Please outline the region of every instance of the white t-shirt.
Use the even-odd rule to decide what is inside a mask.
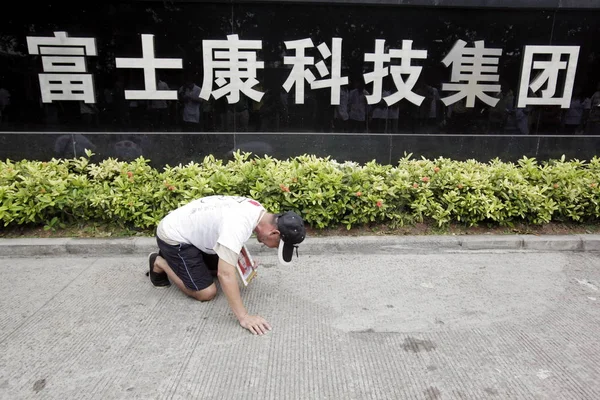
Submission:
[[[349,108],[349,119],[356,121],[365,121],[366,117],[367,107],[367,102],[366,97],[370,94],[365,90],[363,90],[362,93],[357,89],[353,89],[349,94],[348,102]]]
[[[184,101],[183,116],[183,121],[195,123],[199,123],[200,119],[200,102],[196,102],[188,100]],[[184,95],[189,95],[194,98],[199,98],[200,96],[201,90],[198,86],[194,85],[190,90],[188,87],[184,86],[180,88],[180,92]]]
[[[348,112],[348,90],[343,86],[340,90],[340,104],[334,108],[334,118],[344,120],[342,121],[347,121],[349,117]]]
[[[383,106],[378,105],[373,109],[372,114],[372,118],[375,119],[387,119],[388,117],[389,108],[383,99],[391,94],[389,91],[385,90],[383,91],[382,92],[382,98]]]
[[[171,244],[191,244],[207,254],[217,254],[226,261],[233,265],[236,261],[242,247],[252,234],[265,210],[261,204],[254,200],[242,197],[215,195],[195,200],[171,212],[162,219],[157,230],[157,234],[160,239]]]
[[[571,100],[569,109],[565,110],[564,121],[566,125],[579,125],[582,120],[585,106],[583,101],[581,99],[573,98]]]
[[[432,119],[438,118],[437,117],[437,102],[441,99],[439,95],[439,93],[437,89],[433,87],[431,87],[431,91],[433,95],[432,97],[430,111],[428,117]]]
[[[163,99],[159,100],[151,100],[149,103],[149,108],[152,109],[166,109],[168,105],[167,106],[167,102]],[[160,79],[157,83],[157,90],[166,91],[170,90],[168,84],[161,80]]]

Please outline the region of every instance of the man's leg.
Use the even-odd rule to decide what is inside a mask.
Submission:
[[[216,285],[213,283],[205,289],[199,290],[192,290],[186,287],[182,280],[177,275],[172,269],[164,258],[159,255],[155,261],[154,268],[154,272],[159,273],[163,272],[167,273],[169,280],[173,283],[185,294],[200,301],[210,301],[216,296],[217,290]]]
[[[191,245],[170,245],[157,238],[157,242],[160,252],[154,261],[153,268],[153,273],[166,273],[170,281],[174,283],[185,294],[195,299],[202,301],[212,300],[216,295],[217,290],[213,277],[208,269],[203,257],[203,253],[198,249]]]

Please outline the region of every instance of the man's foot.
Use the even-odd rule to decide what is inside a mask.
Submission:
[[[171,283],[170,282],[166,273],[164,272],[158,273],[154,272],[154,264],[157,257],[158,253],[154,252],[149,254],[148,258],[149,262],[149,271],[147,274],[150,278],[151,283],[156,287],[159,288],[169,287]]]

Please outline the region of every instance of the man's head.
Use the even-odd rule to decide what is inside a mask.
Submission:
[[[190,71],[189,71],[184,74],[184,82],[183,86],[188,89],[192,89],[195,83],[195,73]]]
[[[278,214],[267,214],[259,224],[256,230],[258,241],[271,248],[278,248],[279,261],[283,264],[289,264],[292,258],[294,249],[305,239],[306,233],[303,220],[299,215],[292,211]]]

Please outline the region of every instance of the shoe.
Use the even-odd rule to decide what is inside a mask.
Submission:
[[[150,281],[155,287],[160,288],[169,287],[171,284],[166,273],[165,272],[159,273],[154,273],[153,269],[155,261],[159,253],[154,252],[149,254],[148,258],[149,262],[149,270],[146,275],[150,277]]]

